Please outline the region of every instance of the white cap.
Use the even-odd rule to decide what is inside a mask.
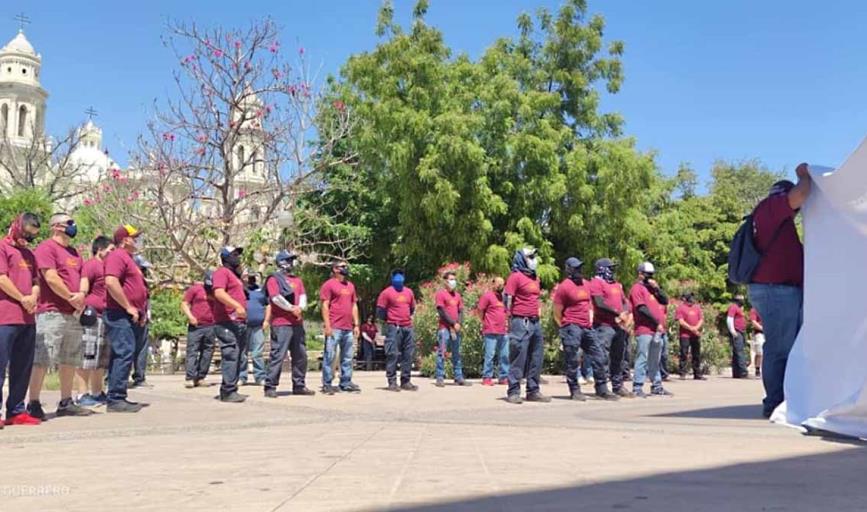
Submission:
[[[642,262],[638,267],[638,272],[639,272],[647,274],[651,274],[655,273],[655,269],[654,265],[650,262]]]

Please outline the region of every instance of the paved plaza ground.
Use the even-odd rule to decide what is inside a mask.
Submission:
[[[859,444],[812,437],[758,419],[761,382],[712,377],[708,382],[674,381],[669,387],[677,396],[606,403],[593,400],[581,404],[565,400],[566,387],[561,376],[551,376],[543,391],[555,397],[551,404],[506,405],[503,387],[435,388],[431,380],[418,378],[419,392],[386,393],[383,374],[360,372],[355,380],[364,388],[360,395],[264,398],[259,387],[241,389],[252,396],[243,404],[223,404],[214,399],[218,386],[184,390],[181,376],[150,376],[153,389],[131,391],[131,398],[152,404],[139,415],[101,414],[87,418],[55,418],[38,427],[8,427],[0,432],[0,511],[154,510],[281,511],[572,511],[576,510],[745,511],[867,510],[867,451]],[[53,411],[56,392],[44,397]],[[309,384],[318,386],[319,374],[309,374]]]

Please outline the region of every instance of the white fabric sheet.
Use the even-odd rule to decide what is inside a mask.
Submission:
[[[802,426],[821,429],[846,435],[867,438],[867,138],[838,170],[809,166],[814,185],[809,198],[803,209],[805,257],[804,310],[802,328],[790,354],[785,379],[786,402],[775,411],[772,421],[798,427]]]

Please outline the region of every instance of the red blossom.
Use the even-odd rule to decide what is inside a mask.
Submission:
[[[277,53],[279,50],[280,45],[278,41],[273,41],[269,47],[270,48],[268,48],[271,53]]]
[[[94,204],[94,202],[93,200],[89,198],[85,198],[83,202],[83,203],[85,206],[89,206]]]
[[[206,151],[205,147],[201,146],[203,147],[199,147],[196,151],[196,154],[200,156],[204,156]]]
[[[198,134],[196,138],[197,142],[201,143],[205,143],[207,141],[207,137],[206,134],[205,134],[201,133],[203,134]]]
[[[339,100],[335,100],[333,103],[333,106],[337,111],[342,112],[345,110],[345,105],[343,101]]]
[[[234,45],[236,49],[240,49],[242,45],[241,41],[240,40],[236,40],[234,44]]]
[[[173,133],[169,132],[165,132],[164,134],[163,132],[163,137],[164,141],[172,142],[175,140],[175,136]]]
[[[219,49],[214,49],[213,53],[214,57],[219,58],[221,58],[223,55],[223,51]]]
[[[240,189],[238,194],[239,198],[244,198],[247,196],[247,192],[246,189],[242,189],[244,188]]]
[[[303,56],[305,52],[305,51],[304,47],[299,47],[299,48],[298,52],[300,53],[298,54]]]

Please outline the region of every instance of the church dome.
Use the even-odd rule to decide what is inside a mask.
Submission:
[[[22,30],[19,33],[3,47],[0,53],[15,53],[28,55],[34,57],[39,57],[35,50],[25,36]]]

